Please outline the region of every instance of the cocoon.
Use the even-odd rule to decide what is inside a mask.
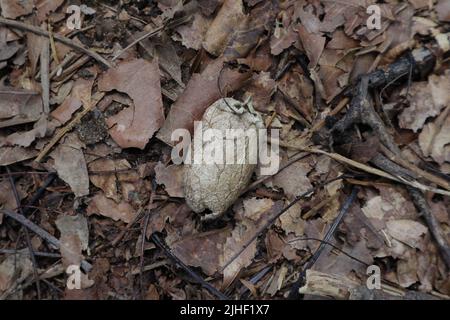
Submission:
[[[257,142],[258,130],[264,128],[262,118],[254,111],[250,103],[248,108],[236,99],[226,98],[215,102],[206,110],[200,123],[201,129],[197,126],[194,133],[194,143],[191,143],[192,164],[185,164],[184,173],[184,187],[186,202],[197,214],[207,209],[213,212],[202,217],[203,220],[210,220],[221,216],[235,201],[248,184],[257,165]]]

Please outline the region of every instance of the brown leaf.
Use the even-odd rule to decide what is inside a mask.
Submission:
[[[428,117],[433,117],[439,114],[440,110],[447,105],[450,99],[448,95],[450,91],[450,75],[448,74],[445,76],[436,76],[434,75],[430,76],[428,82],[416,82],[412,84],[409,93],[411,95],[410,102],[410,106],[404,110],[399,116],[399,123],[400,127],[410,129],[416,132],[421,129]]]
[[[176,32],[181,36],[181,41],[183,45],[187,48],[198,50],[202,47],[202,42],[212,20],[204,17],[201,13],[195,13],[194,16],[193,21],[191,25],[182,25],[176,28]]]
[[[209,275],[213,275],[220,267],[220,256],[223,251],[223,246],[230,233],[229,227],[225,229],[217,230],[205,233],[201,233],[191,237],[187,237],[178,242],[170,244],[171,247],[175,255],[181,259],[186,264],[197,267],[201,267],[204,272]]]
[[[37,9],[37,16],[39,20],[40,21],[44,21],[46,18],[47,14],[51,12],[56,10],[64,1],[65,0],[33,0],[35,1],[35,5]]]
[[[432,122],[425,125],[422,131],[419,136],[419,144],[425,156],[431,156],[437,163],[442,164],[446,161],[450,163],[450,115],[448,115],[440,128],[436,122]]]
[[[33,122],[39,119],[41,114],[43,112],[41,96],[36,92],[10,87],[0,87],[0,128]]]
[[[126,202],[123,201],[117,204],[114,200],[109,199],[102,193],[97,193],[91,200],[88,207],[86,211],[88,215],[97,214],[107,217],[111,218],[116,221],[120,220],[126,223],[130,223],[135,217],[136,213],[132,206]]]
[[[272,184],[281,188],[282,188],[288,198],[292,200],[292,199],[301,194],[312,188],[312,186],[307,176],[307,175],[312,169],[310,165],[305,162],[297,161],[283,170],[274,177],[272,179]]]
[[[302,25],[300,25],[297,31],[310,62],[308,66],[310,69],[315,67],[320,58],[325,45],[326,39],[321,34],[311,33]]]
[[[89,106],[91,99],[91,90],[95,80],[95,77],[89,79],[85,79],[81,78],[77,79],[73,85],[71,95],[65,99],[63,103],[51,112],[51,116],[56,119],[62,124],[64,124],[71,119],[73,113],[79,109],[82,105]]]
[[[20,131],[15,132],[6,137],[3,142],[0,143],[1,146],[6,145],[12,146],[16,145],[24,147],[29,147],[33,141],[37,138],[41,138],[46,135],[47,131],[50,127],[55,127],[55,124],[50,124],[47,120],[47,118],[44,114],[34,125],[32,130],[26,132]],[[52,132],[52,129],[48,130]]]
[[[33,148],[26,148],[17,146],[15,147],[1,147],[0,150],[0,165],[8,165],[35,157],[37,155],[38,151]]]
[[[32,13],[33,7],[34,7],[33,0],[24,0],[18,1],[4,0],[0,0],[0,6],[2,10],[2,16],[6,18],[12,19],[16,19],[18,17]]]
[[[16,254],[9,255],[0,265],[0,297],[3,301],[4,297],[2,295],[6,291],[12,287],[21,283],[29,277],[33,273],[32,262],[30,258],[28,249],[19,250]]]
[[[87,250],[88,246],[89,233],[87,219],[81,215],[72,216],[61,214],[55,222],[57,227],[60,232],[60,243],[61,241],[60,249],[62,257],[62,262],[65,268],[71,265],[80,265],[82,258],[82,251]]]
[[[261,72],[258,74],[253,76],[251,82],[247,88],[246,87],[247,94],[251,96],[254,108],[259,111],[263,112],[267,112],[269,109],[269,104],[273,94],[276,90],[276,83],[270,76],[270,72]]]
[[[76,197],[84,196],[89,194],[89,180],[87,168],[83,152],[82,151],[82,144],[76,136],[75,134],[69,134],[62,143],[60,143],[54,151],[49,155],[55,160],[54,167],[57,172],[59,177],[66,182],[70,186]]]
[[[405,220],[391,220],[386,222],[387,231],[392,237],[414,248],[418,248],[423,241],[422,236],[427,233],[427,228],[420,223],[413,220],[403,219]]]
[[[143,149],[149,140],[153,135],[161,126],[164,120],[164,113],[161,92],[158,63],[155,59],[151,62],[141,59],[121,63],[117,68],[108,70],[100,79],[98,83],[98,87],[100,91],[110,91],[115,89],[121,92],[127,93],[133,100],[134,106],[124,109],[117,114],[107,119],[107,123],[110,127],[109,132],[111,136],[118,145],[123,148],[134,147]]]
[[[154,168],[156,177],[156,183],[165,185],[165,191],[172,197],[184,197],[183,184],[183,166],[179,165],[170,165],[166,167],[163,163],[159,162]]]
[[[440,21],[445,21],[449,22],[450,20],[450,5],[449,1],[445,0],[439,0],[435,7],[435,10]]]
[[[199,121],[202,117],[204,112],[210,105],[221,97],[218,86],[218,78],[220,73],[220,84],[222,92],[229,92],[240,88],[242,84],[250,75],[249,73],[241,73],[223,66],[224,62],[224,58],[218,58],[208,65],[201,74],[193,74],[184,91],[172,106],[165,122],[163,126],[157,135],[158,138],[169,145],[174,145],[171,136],[174,130],[180,128],[188,129],[192,132],[195,121]]]
[[[244,10],[242,0],[225,0],[223,5],[207,30],[203,44],[205,50],[214,55],[219,56],[223,51],[231,38],[235,29],[239,29],[239,26],[245,24],[247,17],[242,10]]]

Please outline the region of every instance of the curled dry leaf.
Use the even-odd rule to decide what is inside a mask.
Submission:
[[[218,78],[220,74],[220,87],[223,93],[236,90],[241,87],[242,83],[251,76],[249,72],[243,73],[224,66],[225,59],[223,57],[215,60],[206,67],[201,74],[193,74],[184,91],[178,98],[176,102],[171,106],[170,111],[164,124],[156,136],[164,142],[170,145],[175,144],[171,137],[175,129],[187,129],[192,132],[195,121],[199,121],[202,117],[204,112],[210,105],[221,97],[218,85]]]
[[[135,217],[136,213],[132,206],[128,203],[124,201],[117,203],[113,200],[109,199],[101,192],[99,192],[92,198],[90,202],[86,212],[90,215],[95,214],[99,214],[103,216],[111,218],[116,221],[120,220],[126,223],[130,223]]]
[[[18,146],[14,146],[16,147],[1,147],[0,150],[0,165],[8,165],[35,157],[37,155],[38,151],[33,148],[26,148]]]
[[[165,191],[172,197],[184,197],[183,184],[183,166],[179,165],[170,165],[166,167],[163,163],[159,162],[154,169],[155,170],[156,182],[165,186]]]
[[[421,149],[425,156],[431,156],[437,163],[442,164],[446,161],[450,163],[450,115],[448,115],[440,127],[438,121],[432,122],[425,125],[419,136],[419,144]]]
[[[205,36],[205,40],[203,44],[205,50],[214,55],[218,56],[222,53],[232,36],[234,30],[239,29],[236,27],[245,24],[247,17],[244,13],[242,0],[225,0],[221,8],[213,21],[209,27]]]
[[[302,43],[303,47],[305,50],[310,62],[308,66],[310,68],[314,68],[319,60],[321,56],[326,42],[326,38],[319,33],[312,33],[307,30],[303,25],[299,25],[297,31]]]
[[[117,114],[107,119],[107,123],[110,127],[109,132],[111,136],[118,145],[123,148],[135,147],[143,149],[155,132],[160,128],[164,121],[164,113],[161,92],[159,71],[157,59],[155,59],[151,62],[141,59],[121,63],[117,68],[108,70],[99,80],[98,85],[99,90],[104,91],[118,90],[129,95],[134,102],[134,106],[124,109]]]
[[[72,133],[66,136],[63,142],[62,141],[50,155],[55,160],[54,167],[57,172],[59,177],[63,180],[70,186],[76,197],[84,196],[89,194],[89,180],[87,167],[82,149],[83,145],[79,140],[76,135]]]

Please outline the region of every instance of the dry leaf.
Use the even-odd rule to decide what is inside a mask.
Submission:
[[[107,123],[110,128],[109,132],[111,136],[118,145],[123,148],[134,147],[144,149],[146,144],[153,135],[161,126],[164,120],[164,113],[161,92],[158,63],[156,58],[151,62],[141,59],[121,63],[117,68],[108,70],[99,80],[98,85],[99,90],[106,91],[117,90],[124,93],[127,93],[134,102],[134,106],[124,109],[117,114],[107,119]]]
[[[195,13],[194,16],[193,21],[191,25],[182,25],[176,28],[176,32],[181,36],[181,41],[183,45],[187,48],[198,50],[202,47],[202,42],[212,20],[204,17],[201,13]]]
[[[86,211],[88,215],[97,214],[107,217],[111,218],[116,221],[120,220],[126,223],[130,223],[135,218],[136,212],[130,204],[124,201],[117,203],[113,200],[107,198],[102,192],[98,193],[92,198]]]
[[[204,112],[210,105],[221,97],[218,86],[218,77],[220,73],[220,84],[222,92],[228,92],[233,91],[241,87],[242,83],[250,76],[250,73],[241,73],[224,66],[225,58],[219,58],[210,63],[201,74],[193,74],[182,94],[178,98],[176,102],[171,106],[170,111],[164,124],[160,131],[158,132],[157,137],[164,142],[170,145],[174,145],[171,136],[175,129],[184,128],[193,131],[194,121],[199,121],[202,117]]]
[[[37,16],[39,20],[40,21],[44,21],[46,18],[48,13],[49,13],[56,10],[64,1],[65,0],[34,0],[36,8],[37,8]]]
[[[82,251],[87,250],[88,248],[89,233],[87,219],[81,215],[72,216],[66,215],[60,215],[55,222],[57,227],[60,232],[60,250],[61,252],[63,265],[67,267],[71,265],[80,265],[82,260]]]
[[[1,147],[0,150],[0,165],[8,165],[35,157],[37,155],[38,151],[33,148],[26,148],[18,146],[14,147]]]
[[[271,179],[274,186],[282,188],[288,198],[292,200],[297,196],[303,193],[312,188],[312,186],[307,176],[307,175],[312,169],[310,165],[305,162],[298,161],[284,169]]]
[[[222,53],[232,36],[234,31],[240,27],[238,26],[245,24],[247,17],[242,10],[244,10],[242,0],[225,0],[224,3],[213,21],[206,32],[205,39],[203,46],[205,50],[214,55],[218,56]]]
[[[0,6],[2,10],[2,16],[6,18],[12,19],[16,19],[18,17],[32,13],[34,5],[32,0],[19,0],[21,1],[13,0],[0,0]]]
[[[326,40],[325,37],[320,34],[311,33],[302,25],[300,25],[297,31],[301,40],[303,46],[310,61],[308,66],[310,69],[315,67],[320,58],[324,48]]]
[[[50,155],[55,161],[53,166],[57,172],[59,177],[63,180],[70,186],[76,197],[84,196],[89,194],[89,180],[87,168],[84,156],[82,149],[83,145],[73,133],[66,136],[64,141],[60,143]]]
[[[3,301],[4,297],[2,295],[9,289],[13,288],[12,287],[21,283],[25,280],[33,273],[32,262],[30,258],[28,249],[24,249],[19,251],[15,254],[9,255],[0,265],[0,297]]]
[[[172,197],[184,197],[183,184],[183,166],[179,165],[170,165],[166,167],[163,163],[159,162],[154,169],[155,170],[156,182],[161,185],[161,184],[165,186],[165,191]]]
[[[73,113],[79,109],[83,104],[85,107],[89,106],[91,99],[91,90],[95,80],[95,77],[86,80],[82,78],[77,79],[73,85],[71,95],[65,99],[63,103],[51,112],[51,116],[56,119],[62,124],[64,124],[71,119]]]
[[[418,248],[423,241],[422,236],[427,233],[427,228],[420,223],[413,220],[408,220],[391,220],[386,222],[387,231],[392,237],[414,248]]]
[[[0,128],[37,121],[43,111],[41,98],[38,93],[22,89],[7,87],[0,87]]]
[[[442,108],[448,104],[450,100],[448,93],[450,90],[450,75],[448,74],[445,76],[439,76],[431,75],[428,82],[417,82],[412,84],[409,92],[411,96],[410,101],[410,106],[404,110],[399,116],[399,123],[400,127],[410,129],[416,132],[421,129],[427,119],[427,118],[437,116]]]

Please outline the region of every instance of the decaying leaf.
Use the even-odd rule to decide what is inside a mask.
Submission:
[[[89,232],[88,228],[87,219],[81,215],[72,216],[66,215],[60,215],[55,223],[59,230],[61,235],[60,238],[60,250],[61,252],[63,265],[67,267],[71,265],[80,265],[82,258],[82,252],[88,249]]]
[[[32,12],[34,5],[33,0],[22,0],[18,1],[4,0],[0,0],[0,6],[2,10],[2,16],[6,18],[12,19],[16,19],[18,17],[30,14]]]
[[[170,165],[166,167],[163,163],[159,162],[154,169],[155,170],[156,182],[165,186],[165,191],[172,197],[184,197],[183,184],[183,166],[179,165]]]
[[[3,294],[14,286],[20,284],[25,280],[33,273],[32,262],[27,248],[22,250],[18,250],[16,254],[12,254],[6,257],[6,258],[0,265],[0,298],[4,299]]]
[[[191,25],[184,25],[180,26],[176,29],[177,33],[181,36],[181,41],[183,45],[187,48],[191,48],[197,50],[199,50],[202,46],[203,40],[206,33],[211,22],[211,19],[204,17],[201,13],[196,13],[194,16],[193,21]]]
[[[410,106],[403,111],[399,116],[399,123],[400,127],[410,129],[416,132],[421,129],[427,119],[427,118],[437,116],[442,108],[446,106],[449,101],[449,97],[448,92],[450,92],[450,76],[439,76],[431,75],[428,82],[417,82],[412,84],[410,90],[411,97],[410,100]]]
[[[193,74],[182,94],[178,98],[176,102],[171,106],[170,111],[164,124],[156,136],[164,142],[170,145],[175,144],[171,137],[175,129],[186,129],[193,131],[194,121],[199,121],[202,117],[204,112],[212,103],[222,97],[218,87],[218,78],[220,74],[220,86],[222,91],[233,91],[241,87],[242,83],[251,75],[248,72],[244,73],[229,68],[224,65],[225,60],[222,58],[218,58],[208,65],[202,73],[198,74]]]
[[[209,27],[205,36],[205,40],[203,44],[205,50],[214,55],[218,56],[222,53],[236,28],[238,26],[245,24],[247,18],[243,11],[244,10],[242,0],[225,0],[217,15]]]
[[[0,128],[37,121],[43,111],[41,98],[38,93],[26,90],[9,87],[0,87]]]
[[[122,201],[118,203],[108,198],[101,192],[95,195],[91,200],[88,207],[86,212],[90,215],[95,214],[99,214],[103,216],[111,218],[116,221],[120,220],[126,223],[130,223],[136,215],[136,212],[133,208],[128,202]]]
[[[64,1],[65,0],[34,0],[36,9],[37,9],[37,16],[39,20],[40,21],[44,21],[49,13],[56,10]]]
[[[427,228],[420,223],[413,220],[399,219],[401,220],[390,220],[386,222],[387,230],[392,237],[414,248],[418,248],[422,240],[422,236],[427,233]]]
[[[89,180],[87,167],[82,149],[83,145],[73,133],[66,136],[65,138],[50,155],[55,160],[54,167],[57,172],[59,177],[63,180],[70,186],[76,197],[84,196],[89,194]]]
[[[115,89],[119,91],[127,94],[133,99],[134,105],[121,111],[117,114],[107,119],[107,123],[110,127],[109,132],[111,136],[117,144],[123,148],[135,147],[143,149],[149,140],[153,135],[161,126],[164,120],[164,113],[161,92],[158,63],[155,59],[151,62],[141,59],[121,63],[116,69],[111,69],[100,78],[98,84],[99,91],[110,91]]]
[[[307,175],[312,169],[310,165],[306,162],[297,161],[280,172],[271,179],[274,186],[281,187],[290,200],[294,199],[297,196],[303,193],[312,188],[312,186],[307,176]]]

